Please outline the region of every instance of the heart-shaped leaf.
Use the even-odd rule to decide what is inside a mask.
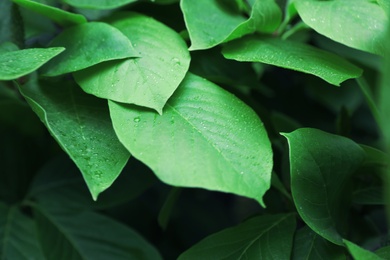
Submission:
[[[30,49],[18,50],[8,52],[4,52],[0,53],[0,80],[9,80],[16,79],[20,77],[28,74],[34,71],[40,67],[51,59],[65,50],[65,48],[61,47],[56,47],[52,48],[34,48]]]
[[[284,134],[288,141],[290,152],[291,187],[293,198],[299,214],[309,227],[319,235],[332,242],[339,245],[343,245],[342,237],[350,201],[350,192],[348,195],[348,180],[362,162],[364,160],[365,154],[362,148],[351,140],[344,137],[326,133],[320,130],[307,128],[302,128],[288,134]]]
[[[118,29],[129,38],[141,57],[129,60],[106,62],[92,67],[74,74],[76,80],[85,92],[90,93],[99,97],[125,103],[129,103],[152,108],[161,113],[163,107],[168,99],[173,93],[183,79],[189,67],[190,57],[185,43],[182,38],[178,34],[168,27],[157,21],[149,17],[135,13],[126,12],[117,14],[108,20],[110,24]]]
[[[296,9],[303,21],[317,32],[326,36],[333,40],[354,48],[381,55],[384,55],[384,49],[386,45],[385,36],[386,27],[388,20],[385,12],[375,1],[359,0],[355,0],[352,5],[347,1],[338,0],[334,1],[301,0],[294,1]]]
[[[249,62],[260,62],[276,66],[294,70],[315,75],[334,85],[339,86],[341,82],[351,78],[357,78],[362,74],[362,70],[346,60],[336,55],[302,43],[275,38],[256,36],[248,36],[229,43],[224,47],[222,52],[225,58]]]
[[[126,163],[130,155],[117,138],[111,124],[109,116],[106,102],[89,95],[80,90],[77,86],[63,82],[58,86],[53,86],[31,81],[26,85],[19,88],[21,92],[32,108],[38,115],[53,136],[59,144],[72,159],[81,171],[93,197],[96,200],[99,193],[110,187],[119,174]]]
[[[295,230],[295,217],[292,213],[287,215],[267,215],[252,218],[237,226],[226,229],[207,237],[179,256],[179,260],[196,259],[290,259],[293,239],[293,235]]]
[[[66,47],[66,51],[49,62],[41,69],[42,73],[46,76],[55,76],[83,69],[105,61],[139,56],[138,52],[136,52],[128,38],[117,29],[105,23],[97,22],[90,22],[92,23],[83,24],[66,29],[53,40],[50,44],[51,47],[58,46]]]
[[[192,74],[188,74],[178,89],[165,106],[163,115],[159,115],[155,112],[132,105],[127,105],[109,101],[110,112],[116,134],[132,155],[149,166],[162,181],[175,186],[196,187],[232,193],[256,199],[263,205],[262,198],[265,192],[269,189],[271,180],[271,172],[273,164],[271,146],[264,126],[254,111],[234,96],[210,82]]]

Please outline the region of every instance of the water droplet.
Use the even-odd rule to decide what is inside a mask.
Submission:
[[[140,117],[136,117],[132,120],[137,123],[141,121]]]
[[[173,58],[172,61],[174,64],[175,65],[181,65],[181,63],[179,59],[177,58]]]
[[[242,175],[245,173],[242,171],[239,173]]]

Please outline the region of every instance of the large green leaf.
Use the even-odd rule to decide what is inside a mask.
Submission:
[[[135,51],[129,39],[116,28],[104,23],[98,22],[90,22],[92,23],[83,24],[69,28],[64,31],[59,35],[50,43],[50,47],[61,46],[66,48],[66,51],[49,62],[42,68],[42,73],[46,76],[55,76],[83,69],[105,61],[135,57],[139,56],[138,52]]]
[[[27,85],[20,87],[20,91],[37,114],[60,145],[69,155],[81,171],[92,195],[96,201],[98,194],[108,188],[114,181],[120,173],[127,161],[130,155],[121,144],[114,133],[108,113],[106,102],[84,93],[77,86],[62,82],[62,84],[57,86],[36,83],[31,81]]]
[[[362,70],[346,60],[336,55],[302,43],[274,38],[255,36],[248,36],[229,43],[223,49],[223,54],[225,58],[249,62],[260,62],[272,65],[295,70],[315,75],[330,83],[338,86],[342,82],[351,78],[357,78],[362,74]]]
[[[108,20],[111,25],[117,28],[130,39],[134,46],[141,56],[140,58],[131,59],[120,61],[105,62],[74,74],[76,80],[83,90],[99,97],[125,103],[129,103],[152,108],[161,113],[163,107],[168,99],[173,93],[183,79],[189,67],[190,57],[185,43],[179,35],[168,27],[149,17],[135,13],[126,12],[118,13]]]
[[[15,3],[27,9],[40,14],[63,26],[70,26],[85,23],[87,22],[87,19],[83,16],[79,14],[75,14],[53,7],[33,1],[29,0],[11,0]]]
[[[66,260],[82,259],[85,260],[99,260],[114,259],[118,260],[137,259],[144,259],[157,260],[162,258],[158,252],[146,241],[138,234],[130,228],[111,219],[90,211],[72,212],[68,211],[60,207],[54,209],[41,207],[37,204],[34,208],[34,214],[36,218],[38,234],[42,247],[42,249],[47,259]]]
[[[352,255],[354,260],[384,260],[384,258],[382,258],[374,253],[367,250],[347,240],[343,239],[343,241],[351,255]]]
[[[214,190],[233,193],[256,199],[263,205],[262,198],[264,194],[270,187],[271,173],[273,163],[271,146],[265,129],[255,112],[234,96],[210,82],[192,74],[188,74],[178,89],[165,106],[163,115],[159,115],[152,111],[131,105],[109,102],[110,113],[116,133],[121,141],[132,155],[149,166],[162,181],[175,186],[198,187]]]
[[[381,55],[384,55],[384,49],[386,45],[385,40],[385,30],[388,19],[384,11],[375,1],[361,0],[355,0],[352,6],[349,1],[337,0],[331,1],[309,0],[295,0],[295,6],[300,16],[304,22],[319,33],[325,35],[333,40],[354,48]]]
[[[34,223],[31,219],[21,213],[21,212],[17,206],[9,207],[0,202],[0,259],[18,259],[22,260],[35,259],[45,259],[37,240],[37,235]]]
[[[34,71],[40,67],[54,57],[66,49],[62,47],[55,47],[53,48],[38,48],[19,50],[7,52],[0,53],[0,80],[9,80],[16,79],[20,77],[30,73]]]
[[[344,230],[344,223],[348,210],[350,196],[348,186],[349,179],[364,159],[365,154],[361,147],[351,140],[344,137],[326,133],[317,129],[303,128],[288,134],[283,134],[288,140],[290,152],[291,184],[292,195],[299,214],[311,229],[326,239],[336,244],[343,245],[342,238]]]
[[[247,19],[230,5],[217,0],[200,0],[196,1],[188,0],[181,0],[181,7],[189,34],[191,41],[191,45],[190,50],[194,50],[207,49],[229,40],[235,39],[247,34],[257,31],[269,33],[275,31],[281,21],[282,12],[274,0],[258,0],[254,3],[250,17]]]
[[[18,7],[13,4],[11,0],[2,0],[0,3],[0,44],[7,42],[12,42],[16,44],[20,47],[24,47],[24,32],[23,23],[20,12]]]
[[[69,158],[60,157],[47,163],[39,172],[31,184],[27,197],[39,201],[39,204],[52,207],[65,205],[69,208],[76,209],[103,209],[122,204],[137,197],[154,184],[157,180],[151,171],[145,170],[146,166],[140,167],[136,160],[130,160],[127,168],[126,166],[117,179],[109,189],[99,195],[98,201],[93,201],[82,177],[79,170]]]
[[[74,7],[81,8],[92,9],[103,10],[117,8],[125,5],[131,3],[138,1],[139,0],[64,0],[62,1]]]
[[[292,213],[287,215],[268,215],[255,217],[248,220],[235,227],[228,228],[205,238],[185,252],[179,256],[179,260],[196,259],[290,259],[293,239],[293,235],[295,230],[295,217]]]
[[[307,259],[308,260],[329,260],[327,259],[337,260],[346,259],[343,247],[337,246],[331,243],[320,236],[314,232],[307,226],[297,231],[294,240],[294,245],[292,257],[293,260]]]

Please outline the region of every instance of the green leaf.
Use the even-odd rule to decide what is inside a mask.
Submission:
[[[180,188],[173,187],[169,193],[159,213],[158,218],[158,222],[161,228],[165,230],[168,224],[172,211],[180,196],[182,189]]]
[[[146,166],[142,167],[135,160],[130,160],[128,165],[121,173],[118,178],[109,189],[99,195],[98,201],[93,201],[82,177],[79,170],[69,158],[60,157],[48,162],[38,173],[31,184],[27,197],[34,200],[38,201],[40,205],[55,207],[55,206],[62,207],[65,205],[69,208],[78,210],[83,209],[105,209],[122,204],[135,198],[141,194],[147,189],[151,187],[157,180],[151,171],[146,169]]]
[[[367,205],[385,205],[385,202],[383,192],[383,187],[379,186],[375,186],[371,187],[365,187],[354,190],[353,195],[353,202],[358,204]]]
[[[130,39],[134,46],[141,56],[140,58],[130,59],[119,61],[106,62],[76,73],[74,75],[77,82],[85,92],[90,93],[99,97],[125,103],[129,103],[152,108],[161,113],[163,107],[168,99],[173,93],[183,79],[189,67],[190,57],[185,43],[179,35],[170,28],[155,20],[149,17],[135,13],[123,12],[115,15],[107,21],[117,28]]]
[[[351,255],[352,255],[354,260],[384,260],[384,258],[379,257],[379,256],[372,252],[362,248],[359,246],[347,240],[343,239],[343,241]]]
[[[384,259],[388,259],[390,256],[390,246],[387,246],[383,247],[375,251],[376,254]]]
[[[64,150],[72,159],[79,168],[83,175],[93,198],[96,200],[99,193],[110,187],[119,174],[126,163],[130,155],[121,144],[114,133],[108,113],[106,102],[84,93],[76,86],[63,81],[61,85],[51,86],[53,85],[39,84],[31,81],[27,85],[20,87],[20,91],[56,140]]]
[[[303,259],[312,260],[329,260],[327,259],[337,260],[346,259],[343,248],[335,245],[324,239],[320,236],[314,232],[307,226],[297,231],[294,240],[294,245],[292,259],[295,260]]]
[[[67,73],[77,71],[105,61],[135,57],[139,56],[138,52],[135,51],[129,39],[116,28],[104,23],[98,22],[90,22],[92,23],[83,24],[69,28],[64,31],[59,35],[50,43],[50,47],[61,46],[66,48],[66,51],[45,65],[42,69],[42,73],[46,76],[56,76]]]
[[[250,17],[247,19],[236,10],[232,10],[227,3],[224,4],[217,0],[200,0],[196,1],[188,0],[182,0],[180,4],[191,41],[191,45],[190,50],[197,50],[210,48],[227,41],[238,38],[256,31],[268,33],[275,31],[281,22],[282,12],[274,0],[258,0],[254,3]]]
[[[295,229],[295,216],[292,214],[284,215],[269,215],[254,217],[237,226],[226,229],[207,237],[196,244],[179,256],[178,260],[197,259],[290,259],[293,240],[293,236]]]
[[[7,42],[11,42],[17,44],[20,48],[24,47],[24,37],[23,22],[20,15],[19,8],[13,4],[11,0],[2,0],[0,3],[0,44]]]
[[[72,212],[56,207],[55,209],[45,208],[35,205],[34,207],[34,214],[36,218],[38,234],[41,242],[42,248],[47,259],[67,260],[70,259],[88,259],[99,260],[114,259],[118,260],[125,259],[146,259],[154,260],[162,259],[158,252],[146,241],[138,234],[130,228],[104,216],[88,211]]]
[[[79,14],[74,14],[60,9],[29,0],[11,0],[20,6],[32,11],[40,14],[63,26],[70,26],[84,23],[88,23],[85,17]]]
[[[390,156],[386,153],[382,151],[372,147],[365,145],[360,144],[361,148],[365,151],[366,155],[365,162],[364,160],[364,165],[370,167],[378,166],[381,167],[385,167],[389,165],[388,156]]]
[[[224,47],[222,52],[225,58],[249,62],[260,62],[280,67],[294,70],[315,75],[334,85],[339,86],[341,82],[351,78],[357,78],[362,74],[362,70],[346,60],[336,55],[302,43],[274,38],[255,36],[248,36],[229,43]]]
[[[317,129],[303,128],[288,134],[283,134],[287,139],[289,144],[290,154],[291,188],[294,201],[298,212],[301,217],[311,229],[324,238],[338,245],[342,245],[343,227],[349,204],[348,184],[349,179],[364,159],[365,153],[356,143],[344,137],[326,133]]]
[[[0,53],[0,80],[9,80],[16,79],[23,76],[28,74],[34,71],[40,67],[54,57],[66,49],[62,47],[55,47],[53,48],[36,48],[20,50],[13,51]]]
[[[199,187],[207,189],[232,193],[256,199],[263,206],[262,198],[265,193],[270,188],[272,164],[272,149],[265,129],[255,112],[234,96],[210,82],[192,74],[188,74],[178,89],[165,106],[163,114],[159,115],[154,112],[131,105],[109,102],[110,113],[116,133],[121,141],[132,155],[150,167],[159,178],[170,185],[188,187]]]
[[[355,0],[352,6],[348,1],[343,1],[339,0],[335,1],[303,0],[295,0],[295,6],[299,14],[303,21],[317,32],[330,38],[335,41],[342,43],[353,48],[381,55],[384,55],[384,49],[386,45],[385,40],[385,30],[388,19],[383,9],[378,4],[373,1],[361,0]]]
[[[63,0],[63,2],[70,5],[74,7],[81,8],[91,9],[100,10],[112,9],[120,7],[126,5],[130,3],[136,2],[139,0]]]
[[[38,245],[36,229],[33,221],[22,213],[17,206],[8,207],[0,201],[0,259],[7,259],[45,259],[39,244]]]

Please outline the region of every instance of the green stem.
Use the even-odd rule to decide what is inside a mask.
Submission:
[[[362,77],[356,78],[356,81],[364,95],[367,103],[376,122],[381,132],[381,124],[379,111],[374,100],[373,94],[368,84],[365,79],[361,76]]]

